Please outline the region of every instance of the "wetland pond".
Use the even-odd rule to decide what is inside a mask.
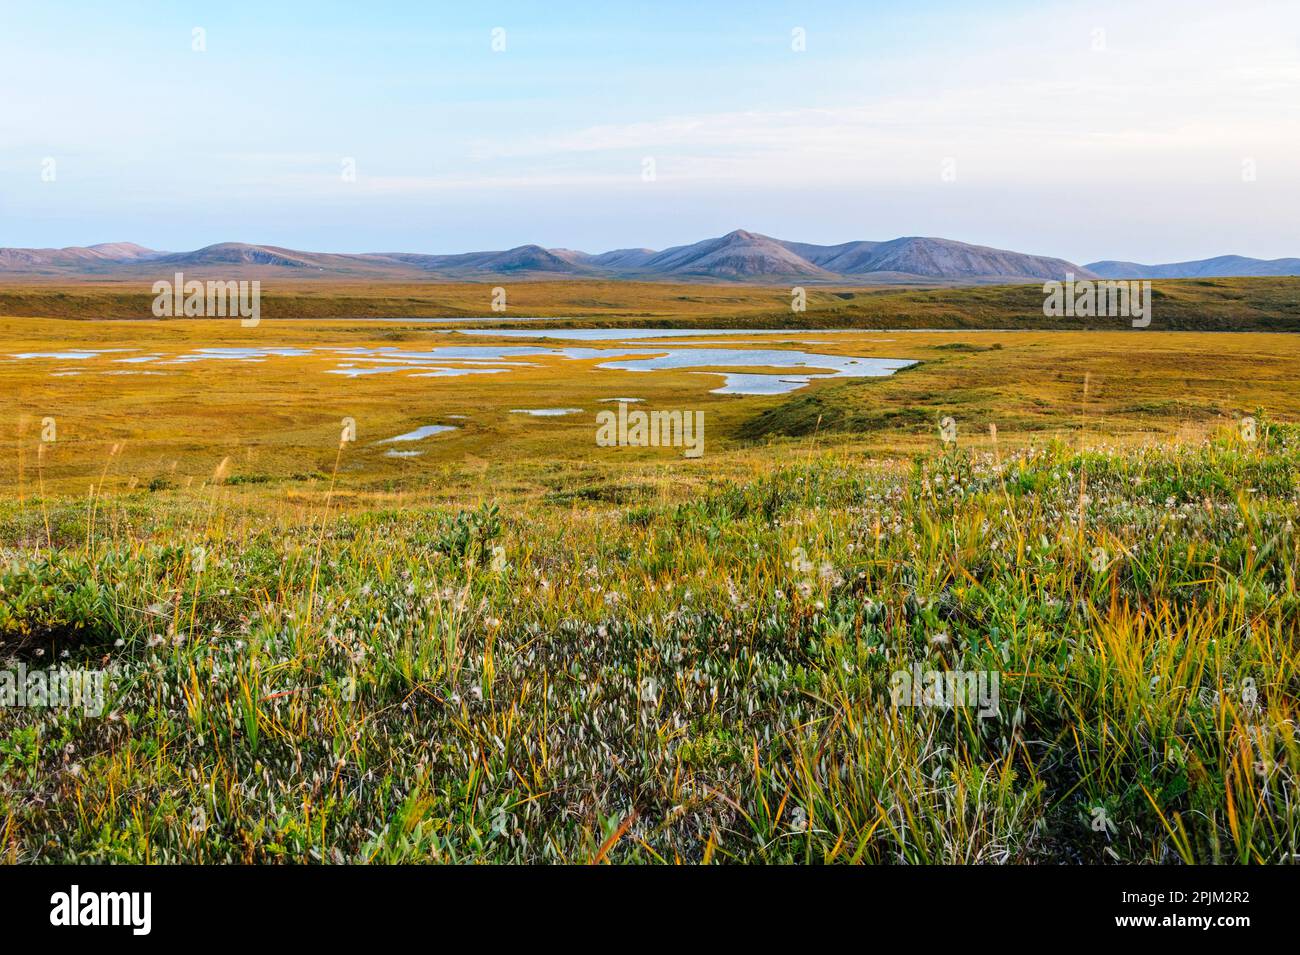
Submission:
[[[476,375],[499,375],[554,359],[593,362],[596,369],[642,373],[670,370],[696,371],[722,380],[711,392],[724,395],[772,395],[796,391],[821,378],[884,377],[915,363],[909,359],[853,356],[806,349],[861,330],[612,328],[601,329],[533,328],[522,329],[468,328],[430,330],[431,347],[365,346],[296,346],[198,347],[168,353],[160,348],[71,349],[9,354],[0,361],[49,361],[53,378],[70,374],[113,374],[112,364],[163,369],[209,362],[263,363],[284,358],[322,358],[323,373],[352,378],[375,375],[397,375],[415,378],[445,378]],[[459,336],[504,339],[511,344],[453,344]],[[557,414],[566,409],[522,409],[525,414]],[[552,344],[567,341],[584,343],[579,345]]]

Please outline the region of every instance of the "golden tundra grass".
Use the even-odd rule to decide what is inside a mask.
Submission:
[[[189,365],[166,377],[50,376],[58,361],[0,362],[8,434],[0,515],[0,636],[8,666],[105,668],[105,710],[0,708],[0,845],[9,861],[1179,862],[1284,863],[1300,852],[1296,569],[1300,466],[1297,348],[1283,335],[951,333],[904,336],[875,333],[800,348],[922,360],[889,379],[821,383],[786,396],[726,399],[691,372],[628,376],[549,360],[508,375],[445,379],[336,378],[310,357],[236,366]],[[11,321],[0,324],[0,354],[65,347],[179,348],[246,343],[247,330],[207,323]],[[656,407],[706,410],[707,454],[593,447],[595,399],[630,394]],[[893,705],[895,672],[997,673],[997,712]],[[263,322],[259,344],[423,344],[428,329]],[[387,459],[373,441],[428,423],[459,423],[416,460]],[[581,419],[528,419],[510,407],[581,406]],[[356,418],[359,442],[339,449],[339,420]],[[57,418],[55,447],[39,451],[41,418]],[[957,419],[957,446],[939,446],[940,417]]]
[[[224,266],[215,273],[187,270],[187,280],[259,280],[263,318],[338,318],[412,316],[497,318],[489,308],[496,286],[508,290],[508,315],[533,315],[581,325],[613,321],[630,324],[683,324],[890,328],[991,328],[1124,329],[1130,322],[1120,319],[1044,318],[1042,284],[940,288],[805,286],[807,311],[793,315],[791,286],[550,279],[544,275],[520,275],[476,282],[363,281],[326,277],[294,278],[294,270]],[[1152,283],[1156,327],[1167,330],[1210,331],[1300,331],[1300,277],[1158,280]],[[146,266],[133,278],[104,281],[11,278],[0,287],[0,315],[85,319],[150,319],[153,281],[173,278],[173,272]]]
[[[1207,424],[1230,422],[1259,406],[1286,420],[1300,415],[1300,351],[1294,335],[1101,332],[863,332],[823,337],[792,331],[770,347],[919,360],[921,365],[888,378],[820,383],[790,395],[762,398],[711,395],[720,380],[688,370],[645,373],[596,371],[596,361],[537,358],[507,374],[428,379],[390,373],[352,379],[325,373],[344,359],[332,354],[246,363],[219,361],[174,366],[118,364],[111,359],[135,354],[180,355],[200,347],[386,347],[415,351],[443,344],[494,344],[496,340],[455,335],[428,325],[263,320],[255,329],[230,321],[85,321],[0,318],[0,421],[0,484],[23,496],[44,481],[48,490],[84,495],[104,470],[104,491],[143,485],[193,486],[206,481],[225,456],[236,480],[276,480],[284,493],[304,493],[332,470],[343,417],[357,421],[359,439],[342,460],[343,494],[389,494],[417,500],[475,494],[490,482],[496,495],[571,489],[572,482],[625,484],[643,471],[690,483],[748,474],[774,457],[762,444],[831,434],[877,456],[892,457],[933,444],[939,417],[953,415],[965,442],[988,447],[990,423],[1013,445],[1079,431],[1093,439],[1129,440],[1203,433]],[[652,450],[596,451],[593,419],[601,398],[644,397],[644,407],[704,410],[709,453],[691,462]],[[419,462],[386,457],[378,441],[429,423],[459,428],[428,443]],[[74,348],[137,348],[90,360],[6,360],[9,355]],[[511,413],[511,408],[578,407],[583,415],[537,420]],[[41,421],[53,416],[59,437],[37,459]]]

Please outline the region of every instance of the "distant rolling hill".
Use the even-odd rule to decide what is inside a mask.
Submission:
[[[0,248],[0,273],[61,274],[68,272],[86,272],[109,271],[120,266],[154,259],[164,254],[130,243],[105,243],[87,247],[72,247],[53,249]]]
[[[1283,258],[1271,260],[1257,259],[1234,255],[1226,255],[1208,259],[1166,264],[1150,265],[1118,261],[1098,261],[1085,266],[1088,270],[1103,278],[1124,278],[1133,279],[1286,276],[1300,275],[1300,258]]]
[[[845,246],[822,247],[833,253],[820,264],[842,274],[862,275],[889,273],[926,278],[961,279],[988,281],[1061,279],[1069,272],[1088,278],[1088,271],[1062,259],[1008,251],[937,238],[907,237],[876,243],[850,243]]]
[[[1166,278],[1214,276],[1270,276],[1300,274],[1300,259],[1257,260],[1228,256],[1196,262],[1153,266],[1109,261],[1080,266],[1061,259],[929,237],[905,237],[884,241],[857,241],[828,245],[785,241],[742,229],[726,235],[659,251],[645,248],[620,249],[597,254],[530,244],[505,250],[444,254],[406,253],[322,253],[235,242],[220,243],[189,252],[162,252],[125,242],[58,249],[0,248],[0,278],[64,278],[153,279],[188,269],[195,277],[336,277],[356,280],[473,281],[507,277],[524,279],[587,278],[787,284],[930,285],[1028,284],[1065,277]]]
[[[778,277],[804,277],[822,280],[833,280],[837,275],[818,266],[792,251],[775,239],[741,230],[736,230],[724,236],[684,246],[670,248],[649,257],[633,270],[655,275],[720,277],[734,279],[749,279],[767,276]]]
[[[453,277],[469,277],[518,274],[594,274],[598,271],[575,259],[582,253],[573,253],[566,250],[549,250],[536,245],[526,245],[503,251],[477,252],[447,255],[436,255],[409,253],[365,254],[351,257],[364,266],[379,268],[409,267],[428,273]]]
[[[294,250],[270,246],[257,246],[240,243],[222,243],[191,252],[162,254],[150,260],[154,265],[180,268],[197,266],[238,265],[267,266],[298,269],[318,269],[345,265],[351,257],[300,252]]]

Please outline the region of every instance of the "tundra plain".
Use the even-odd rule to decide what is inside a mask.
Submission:
[[[916,362],[885,377],[816,379],[784,395],[714,395],[724,369],[611,370],[592,358],[532,354],[502,373],[420,378],[418,369],[346,376],[348,359],[453,345],[566,348],[593,342],[458,334],[458,326],[401,320],[441,315],[502,331],[522,328],[485,316],[486,288],[314,287],[268,300],[262,322],[146,319],[135,290],[28,286],[0,291],[0,550],[0,649],[10,666],[104,670],[105,710],[0,707],[0,849],[10,861],[1107,862],[1291,862],[1300,850],[1300,744],[1297,740],[1300,403],[1294,279],[1157,283],[1167,322],[1188,329],[1238,323],[1239,333],[1176,330],[1151,329],[1047,327],[1037,289],[812,291],[808,313],[790,316],[787,289],[563,283],[564,300],[550,282],[512,286],[511,315],[553,316],[552,327],[786,328],[771,339],[737,335],[726,344]],[[598,448],[594,414],[626,395],[640,407],[703,410],[708,440],[699,460],[671,448]],[[991,719],[965,707],[896,705],[894,673],[997,673],[1000,701]],[[166,363],[205,349],[261,350],[250,358]],[[1038,302],[1030,329],[1005,304]],[[398,444],[387,440],[434,426],[454,428]],[[578,408],[551,418],[517,410]]]

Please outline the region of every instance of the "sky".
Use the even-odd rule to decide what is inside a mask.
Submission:
[[[1300,1],[1204,0],[1099,2],[733,2],[422,2],[28,3],[0,0],[0,246],[54,247],[123,240],[173,252],[231,240],[321,251],[461,252],[536,244],[589,251],[684,244],[740,228],[819,244],[923,234],[1087,262],[1102,258],[1163,263],[1230,253],[1263,257],[1300,256]]]

